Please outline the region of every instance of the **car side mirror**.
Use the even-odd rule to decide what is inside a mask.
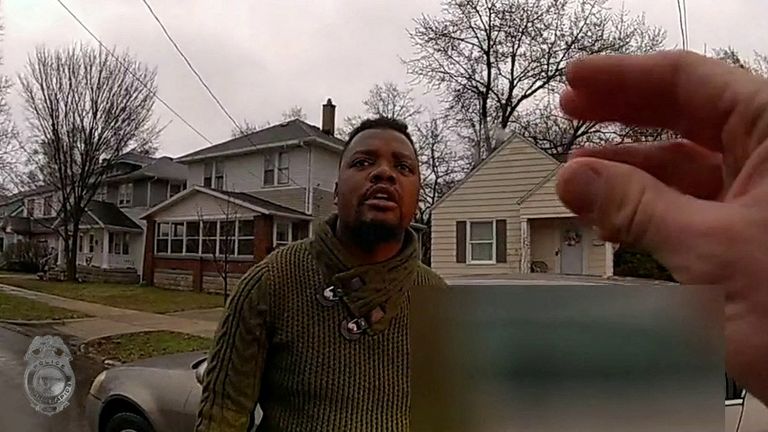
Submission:
[[[205,370],[207,366],[207,360],[205,360],[196,368],[195,373],[195,377],[197,382],[201,385],[203,384],[204,374]]]

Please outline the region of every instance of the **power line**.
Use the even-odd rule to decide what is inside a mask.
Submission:
[[[219,107],[231,121],[240,133],[244,132],[237,122],[224,106],[191,63],[190,61],[170,34],[158,16],[154,11],[147,0],[142,0],[152,16],[159,25],[167,38],[172,44],[179,55],[183,58],[187,65]]]
[[[166,108],[198,135],[210,144],[214,143],[192,125],[166,102],[153,90],[145,83],[117,56],[108,48],[101,41],[63,2],[62,0],[57,0],[60,5],[70,14],[87,33],[98,42],[100,46],[104,49],[130,74],[144,87],[152,93],[153,97],[163,104]]]
[[[683,7],[681,3],[681,0],[677,0],[677,17],[680,24],[680,36],[682,40],[683,44],[683,49],[688,49],[688,37],[685,28],[684,20]]]
[[[145,5],[154,19],[162,29],[166,37],[174,47],[177,52],[183,59],[189,68],[194,74],[212,98],[241,134],[253,147],[257,146],[251,139],[248,133],[246,133],[224,106],[223,104],[213,92],[195,68],[171,35],[157,14],[156,14],[147,0],[141,0]],[[270,155],[265,155],[275,166],[276,174],[278,166]],[[286,174],[289,180],[296,185],[300,186],[302,185]]]

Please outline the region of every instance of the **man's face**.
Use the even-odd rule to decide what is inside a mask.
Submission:
[[[339,220],[347,226],[359,229],[365,227],[398,233],[406,229],[411,222],[417,209],[420,186],[420,177],[418,161],[414,149],[405,136],[392,130],[384,129],[371,129],[358,134],[349,145],[343,157],[339,171],[336,193]]]

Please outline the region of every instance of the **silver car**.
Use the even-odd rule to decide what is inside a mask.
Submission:
[[[164,356],[135,362],[106,370],[95,378],[86,401],[86,413],[92,432],[144,432],[193,431],[201,395],[201,381],[206,365],[206,353],[197,352]],[[731,381],[726,380],[725,432],[763,432],[768,430],[768,409],[758,400],[738,387]],[[255,413],[257,422],[262,417],[258,406]]]

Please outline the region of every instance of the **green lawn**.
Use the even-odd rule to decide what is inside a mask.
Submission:
[[[89,355],[103,359],[116,360],[125,363],[157,356],[187,352],[208,350],[212,343],[211,339],[182,333],[167,331],[149,331],[112,336],[96,339],[88,342],[84,348]]]
[[[48,305],[44,303],[19,296],[4,293],[0,293],[0,319],[11,320],[54,320],[89,317],[83,313]]]
[[[122,308],[157,313],[166,313],[200,309],[210,309],[224,306],[224,297],[219,295],[169,290],[153,287],[147,287],[135,285],[118,284],[60,282],[0,276],[0,283],[49,294]]]

